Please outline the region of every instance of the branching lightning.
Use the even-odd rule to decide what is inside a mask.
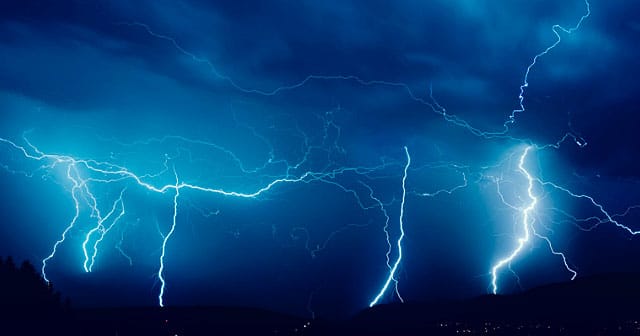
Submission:
[[[85,260],[83,265],[85,272],[89,272],[92,270],[99,244],[103,239],[105,235],[117,222],[125,214],[123,201],[122,198],[124,193],[124,189],[120,195],[120,196],[113,204],[111,211],[106,216],[102,217],[97,207],[96,201],[95,197],[91,197],[93,203],[92,210],[94,210],[95,208],[94,215],[97,219],[97,225],[87,233],[84,241],[82,245]],[[114,215],[118,206],[121,208],[121,213],[113,220],[111,225],[105,228],[104,222]],[[99,238],[95,239],[93,247],[93,253],[90,258],[87,247],[91,239],[94,234],[98,234]],[[87,188],[84,190],[91,195]]]
[[[566,256],[561,252],[555,250],[549,238],[537,232],[534,225],[535,223],[534,212],[539,201],[538,197],[534,192],[534,183],[537,181],[525,167],[525,161],[529,153],[534,147],[528,145],[523,151],[518,160],[518,170],[525,178],[527,182],[526,194],[528,201],[526,201],[524,206],[518,207],[508,204],[505,200],[500,191],[499,192],[502,202],[506,204],[511,208],[515,209],[520,213],[522,231],[521,236],[517,238],[517,245],[508,256],[498,261],[491,269],[491,284],[493,294],[497,294],[499,289],[498,282],[498,276],[501,270],[506,266],[513,272],[510,267],[511,263],[520,255],[523,249],[529,242],[532,235],[544,240],[553,254],[561,257],[565,267],[572,275],[572,281],[577,276],[577,272],[569,266]]]
[[[498,273],[504,266],[509,264],[518,256],[525,245],[530,240],[531,230],[531,213],[535,208],[538,201],[537,197],[533,193],[533,179],[529,172],[524,167],[524,162],[527,155],[532,147],[525,147],[525,149],[520,157],[518,167],[519,171],[524,175],[527,180],[528,185],[527,188],[527,195],[530,201],[524,208],[520,209],[522,216],[522,229],[523,231],[522,236],[517,239],[517,247],[506,257],[500,260],[493,266],[491,271],[492,277],[491,283],[493,293],[496,294],[498,290],[497,277],[498,279]]]
[[[160,284],[158,303],[161,308],[166,305],[168,245],[186,208],[182,202],[188,195],[182,191],[191,191],[206,195],[240,199],[257,199],[286,185],[322,183],[347,194],[361,210],[379,211],[384,221],[382,227],[387,245],[385,256],[388,273],[381,288],[369,303],[369,308],[379,304],[390,290],[391,284],[398,301],[405,302],[399,291],[398,271],[402,265],[407,195],[425,198],[451,195],[481,180],[487,167],[480,167],[477,172],[468,165],[447,162],[432,164],[428,168],[445,168],[460,174],[461,180],[454,186],[421,193],[407,186],[412,158],[406,145],[404,151],[406,159],[402,173],[398,223],[399,235],[395,240],[390,230],[391,219],[388,210],[396,201],[382,196],[369,182],[375,174],[398,164],[384,161],[374,166],[341,166],[332,161],[331,154],[347,152],[337,144],[342,130],[333,119],[332,111],[320,117],[324,131],[318,144],[312,142],[304,131],[297,127],[295,136],[302,139],[302,153],[295,159],[276,157],[274,145],[250,126],[246,126],[260,143],[268,148],[265,161],[253,166],[246,165],[233,150],[212,142],[178,135],[167,135],[123,144],[114,139],[108,140],[121,146],[146,146],[172,142],[205,148],[223,156],[244,176],[258,177],[259,183],[239,190],[211,186],[217,179],[211,178],[204,183],[190,179],[179,168],[179,153],[166,154],[158,171],[140,172],[119,162],[113,155],[110,162],[45,152],[23,137],[23,142],[0,138],[0,143],[26,160],[39,163],[38,170],[62,172],[74,206],[73,216],[42,262],[41,272],[46,282],[50,281],[46,271],[60,246],[66,242],[71,232],[80,231],[84,238],[81,245],[83,260],[81,267],[84,272],[92,272],[106,236],[115,230],[121,237],[114,247],[132,265],[134,259],[121,248],[126,237],[124,228],[112,230],[126,220],[125,204],[133,188],[141,189],[149,194],[172,198],[172,220],[168,231],[156,223],[161,240],[157,278]],[[512,137],[511,128],[518,116],[526,111],[525,101],[530,75],[543,58],[561,44],[563,34],[574,34],[591,14],[591,4],[584,0],[586,11],[573,27],[566,28],[556,23],[551,29],[556,39],[534,57],[524,71],[517,98],[517,106],[495,130],[487,130],[476,127],[457,115],[449,112],[435,99],[431,85],[428,97],[423,98],[408,83],[364,78],[353,74],[309,74],[295,82],[268,89],[245,85],[227,75],[208,59],[188,50],[173,37],[157,32],[148,24],[139,22],[117,23],[130,29],[140,29],[153,38],[166,42],[180,54],[205,67],[218,79],[242,93],[269,97],[299,89],[313,81],[346,81],[366,87],[376,86],[401,91],[412,101],[424,106],[447,122],[459,127],[482,140],[497,140],[527,145],[517,156],[517,169],[508,168],[525,182],[517,188],[520,202],[509,202],[503,193],[500,178],[490,177],[496,185],[496,192],[501,202],[515,213],[518,233],[512,250],[492,265],[490,271],[492,294],[500,293],[500,275],[508,269],[519,280],[511,265],[523,257],[525,248],[535,237],[544,242],[554,256],[559,257],[572,280],[579,275],[567,256],[553,245],[553,236],[541,219],[545,197],[554,192],[579,201],[586,201],[598,214],[585,218],[579,218],[556,206],[550,209],[585,231],[590,231],[603,224],[609,223],[634,236],[640,234],[640,230],[622,223],[622,218],[640,206],[630,206],[625,212],[613,215],[593,196],[574,192],[556,183],[543,180],[527,165],[534,151],[559,148],[565,141],[572,141],[580,147],[587,146],[587,141],[570,130],[554,143],[536,146],[531,140]],[[304,246],[312,258],[316,258],[336,236],[354,228],[366,228],[372,224],[353,223],[341,226],[317,244],[313,244],[307,227],[294,227],[289,233],[292,238],[304,238]],[[96,194],[95,185],[114,187],[118,196]],[[310,159],[317,152],[326,153],[327,162],[319,165]],[[33,176],[34,172],[14,170],[2,163],[0,167],[11,173]],[[193,206],[204,217],[220,214],[220,210],[208,212]],[[171,183],[157,182],[168,176],[172,170],[175,181]],[[310,307],[315,292],[311,293],[307,307],[315,318],[315,313]],[[356,183],[344,183],[341,178],[355,178]],[[272,173],[273,167],[283,167],[279,174]],[[491,168],[502,169],[506,167],[503,162]]]
[[[47,262],[54,257],[57,251],[58,246],[64,242],[69,231],[73,228],[79,217],[80,207],[77,193],[80,188],[80,185],[76,179],[72,177],[71,172],[74,168],[70,164],[67,169],[67,176],[73,184],[71,195],[74,202],[75,208],[75,213],[73,218],[69,224],[63,232],[60,239],[56,241],[50,254],[42,260],[42,265],[41,272],[46,282],[50,282],[47,276],[46,271]],[[0,141],[4,141],[4,139],[0,139]]]
[[[298,175],[292,175],[293,171],[299,169],[307,159],[309,149],[293,167],[288,165],[284,177],[275,178],[250,192],[233,191],[187,182],[178,178],[178,173],[174,167],[175,184],[154,185],[150,180],[163,175],[169,169],[166,160],[162,171],[155,173],[139,175],[125,167],[110,163],[76,158],[71,156],[44,153],[24,137],[25,146],[21,146],[12,141],[0,137],[0,143],[7,145],[25,158],[43,163],[40,169],[53,169],[62,165],[66,170],[66,177],[71,183],[71,194],[75,207],[75,215],[62,234],[61,238],[54,245],[51,254],[43,260],[42,275],[49,282],[46,270],[48,263],[56,254],[58,246],[66,241],[68,232],[74,229],[79,220],[84,204],[90,211],[89,218],[95,221],[95,225],[87,232],[81,245],[84,257],[83,268],[85,272],[92,272],[100,244],[104,238],[125,215],[124,194],[126,187],[119,186],[128,181],[152,193],[163,194],[173,191],[173,217],[170,229],[167,233],[160,232],[162,237],[161,253],[159,260],[160,264],[157,277],[161,284],[158,299],[160,307],[165,305],[164,295],[166,288],[166,275],[165,277],[167,244],[174,233],[177,226],[180,190],[184,189],[235,198],[254,199],[270,191],[279,185],[300,183],[309,184],[316,182],[335,186],[340,190],[353,196],[357,204],[364,210],[374,209],[381,203],[373,194],[371,187],[361,182],[369,193],[368,195],[376,205],[365,206],[359,192],[342,184],[335,179],[339,176],[349,174],[365,177],[377,171],[386,169],[389,163],[385,163],[372,167],[338,167],[333,169],[317,171],[308,170]],[[120,195],[112,204],[111,209],[106,215],[102,215],[99,205],[100,201],[91,190],[91,184],[114,184],[121,188]],[[115,246],[132,264],[131,258],[121,250],[122,240]],[[237,162],[240,161],[230,150],[222,150]],[[239,164],[238,167],[245,173],[255,172]],[[222,148],[216,145],[205,143],[218,149]],[[329,127],[333,123],[328,123],[324,126]],[[379,209],[386,215],[384,208]]]
[[[495,263],[491,270],[491,286],[493,294],[497,294],[499,290],[498,279],[500,271],[506,266],[510,266],[513,261],[520,256],[523,249],[529,242],[532,236],[539,238],[545,242],[552,254],[560,257],[566,270],[571,273],[570,279],[574,280],[579,273],[570,265],[565,254],[555,249],[550,238],[536,230],[535,226],[536,222],[535,215],[539,199],[533,190],[536,185],[541,189],[548,188],[559,191],[574,199],[585,200],[596,209],[599,215],[597,215],[582,219],[577,218],[562,210],[555,208],[553,210],[569,218],[573,223],[594,221],[596,223],[586,228],[577,226],[584,231],[590,231],[602,224],[610,223],[631,235],[640,234],[640,230],[635,230],[616,219],[618,217],[625,217],[632,210],[639,207],[636,205],[628,207],[623,213],[612,215],[599,203],[591,196],[584,194],[578,194],[553,182],[544,181],[534,176],[526,169],[525,164],[528,155],[536,147],[528,145],[519,157],[518,170],[527,180],[526,196],[528,200],[525,205],[519,207],[508,203],[500,190],[500,181],[495,181],[498,187],[498,193],[502,202],[519,213],[521,234],[517,239],[516,246],[509,255]]]
[[[562,42],[562,33],[571,34],[578,30],[583,23],[591,14],[591,6],[588,0],[584,0],[586,11],[573,27],[567,28],[557,24],[552,26],[552,31],[556,39],[543,50],[534,56],[524,73],[518,96],[518,108],[513,110],[504,123],[502,131],[487,131],[476,128],[460,117],[449,113],[433,96],[433,87],[429,88],[429,100],[425,100],[414,93],[410,86],[404,83],[375,80],[366,80],[354,75],[308,75],[299,82],[267,90],[243,87],[227,76],[222,74],[212,62],[185,49],[172,37],[154,32],[149,25],[137,22],[120,24],[143,28],[151,36],[170,42],[175,49],[198,63],[205,64],[216,77],[227,82],[233,87],[241,92],[269,96],[277,95],[283,91],[298,89],[313,80],[331,80],[354,81],[364,86],[385,86],[403,89],[412,100],[427,106],[434,112],[440,115],[448,122],[466,129],[474,135],[487,139],[504,138],[514,140],[519,140],[509,135],[510,125],[515,124],[517,114],[525,112],[525,92],[529,85],[529,75],[541,58],[548,54]],[[532,201],[528,206],[522,209],[522,218],[523,236],[518,239],[516,249],[506,258],[499,261],[492,269],[492,281],[493,293],[497,292],[497,272],[506,265],[510,265],[511,261],[518,256],[532,233],[547,242],[553,254],[561,256],[567,269],[576,276],[575,271],[569,267],[564,255],[554,250],[550,240],[545,236],[535,232],[531,226],[534,220],[529,215],[535,208],[537,199],[533,192],[533,182],[532,177],[524,166],[524,161],[531,147],[527,147],[521,157],[519,171],[528,178],[528,196]],[[391,281],[395,283],[397,296],[403,301],[397,290],[397,280],[394,276],[398,263],[391,267],[389,258],[391,251],[391,244],[389,234],[387,230],[388,220],[388,215],[384,230],[389,244],[387,255],[387,264],[390,268],[390,275],[380,294],[372,301],[371,305],[376,304],[381,296],[385,291]],[[543,148],[553,147],[557,148],[566,140],[571,139],[580,147],[586,146],[586,141],[572,133],[567,133],[555,143],[538,147]],[[464,183],[451,189],[442,189],[432,193],[418,193],[419,196],[430,197],[437,196],[444,193],[451,194],[457,190],[468,185],[467,176],[463,172]],[[610,221],[610,216],[605,213]],[[403,205],[405,195],[403,193]],[[398,246],[399,252],[402,247]]]

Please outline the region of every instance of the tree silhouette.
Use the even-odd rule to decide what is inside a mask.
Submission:
[[[52,285],[47,283],[36,270],[34,266],[28,261],[24,261],[18,268],[10,255],[7,259],[0,258],[0,335],[3,331],[14,330],[22,334],[34,334],[44,330],[49,333],[57,331],[66,331],[70,329],[69,323],[71,315],[70,304],[62,305],[60,293],[54,290]]]

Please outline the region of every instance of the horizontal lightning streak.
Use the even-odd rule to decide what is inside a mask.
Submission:
[[[345,192],[353,195],[358,205],[364,210],[373,209],[376,205],[364,205],[357,190],[349,188],[334,180],[340,175],[355,174],[366,177],[391,165],[383,161],[380,165],[372,167],[341,167],[330,170],[316,171],[307,171],[296,176],[290,176],[291,167],[287,167],[287,176],[274,179],[260,187],[248,192],[234,191],[218,188],[214,188],[179,180],[174,168],[175,184],[156,185],[146,180],[161,176],[168,168],[169,157],[165,158],[162,171],[154,174],[138,175],[125,167],[106,162],[76,158],[68,155],[46,154],[24,138],[26,146],[21,146],[9,140],[0,138],[0,142],[10,146],[26,158],[43,163],[42,167],[51,169],[61,165],[67,167],[67,179],[73,183],[72,194],[76,209],[76,214],[71,222],[55,245],[51,254],[43,260],[43,276],[48,280],[46,273],[47,262],[55,256],[58,246],[64,242],[68,232],[72,229],[78,220],[83,198],[91,211],[90,217],[95,219],[97,223],[86,235],[82,244],[85,259],[82,265],[86,272],[90,272],[93,268],[100,244],[106,235],[124,215],[123,188],[119,198],[113,204],[108,214],[101,215],[97,199],[89,188],[88,183],[110,183],[130,181],[148,191],[160,194],[175,191],[173,206],[174,214],[171,228],[167,234],[161,232],[162,244],[160,259],[160,266],[157,277],[161,284],[158,301],[161,306],[165,304],[163,296],[166,290],[165,264],[167,245],[175,230],[177,223],[178,199],[183,189],[236,198],[254,199],[282,184],[309,183],[317,182],[333,185]],[[131,258],[122,251],[122,239],[115,247],[131,262]],[[309,153],[305,153],[301,162],[296,163],[296,168],[306,160]],[[371,187],[366,186],[375,202],[380,201],[373,196]],[[119,215],[113,220],[118,208],[122,210]],[[80,177],[81,170],[88,177]],[[248,172],[241,165],[242,172]],[[106,221],[111,221],[110,226],[106,225]],[[93,249],[90,254],[91,241]],[[332,125],[331,121],[324,125]]]

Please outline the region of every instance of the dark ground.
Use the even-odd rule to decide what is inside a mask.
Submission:
[[[572,282],[543,286],[515,295],[505,296],[487,295],[464,301],[382,305],[363,311],[347,321],[311,320],[258,309],[233,307],[173,307],[165,308],[151,307],[127,308],[76,309],[41,278],[32,265],[26,261],[18,268],[11,259],[0,259],[0,335],[6,335],[250,335],[640,335],[640,273],[605,274],[578,279]]]

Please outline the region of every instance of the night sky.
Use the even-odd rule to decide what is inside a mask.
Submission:
[[[639,95],[640,7],[629,1],[590,0],[590,16],[585,0],[497,1],[486,0],[366,1],[44,1],[1,2],[0,7],[0,209],[0,255],[31,260],[39,269],[48,256],[44,275],[78,306],[158,306],[163,280],[165,305],[221,305],[254,306],[307,316],[345,317],[369,306],[384,285],[395,262],[402,256],[390,285],[377,303],[465,298],[492,292],[492,267],[515,251],[517,255],[497,271],[498,293],[510,293],[552,282],[603,272],[640,271],[640,182]],[[524,90],[523,112],[518,98],[527,68],[538,54]],[[529,236],[518,251],[518,238]],[[95,252],[90,273],[85,269]]]

